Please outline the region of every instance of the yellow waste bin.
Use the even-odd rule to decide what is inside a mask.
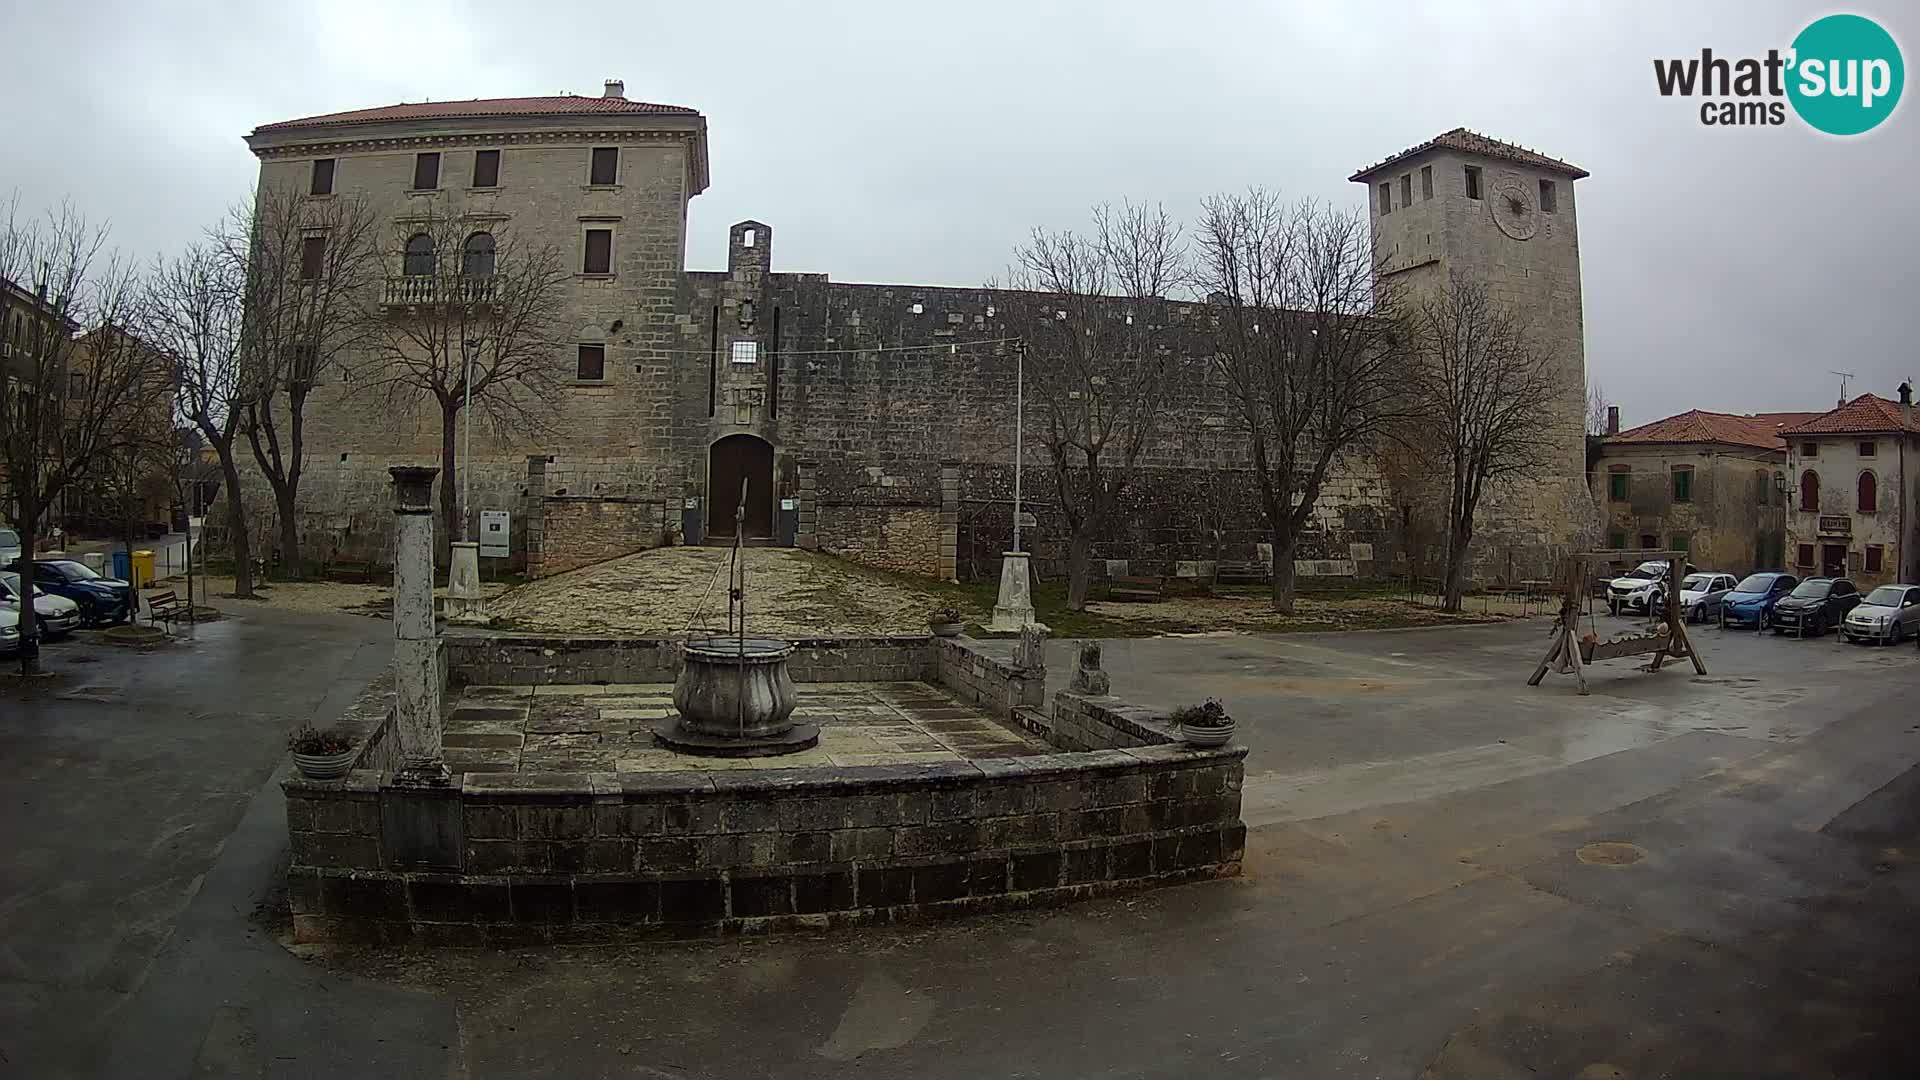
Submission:
[[[145,588],[152,584],[155,578],[155,553],[151,550],[137,550],[132,553],[132,585],[136,588]]]

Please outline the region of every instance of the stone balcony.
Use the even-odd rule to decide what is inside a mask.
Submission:
[[[382,295],[382,305],[389,307],[414,307],[438,305],[471,305],[492,303],[496,296],[498,278],[491,276],[447,275],[397,275],[386,278]]]

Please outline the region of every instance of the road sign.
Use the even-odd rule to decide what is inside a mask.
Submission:
[[[479,555],[484,557],[505,558],[509,556],[510,546],[510,512],[505,510],[480,510],[480,522]]]

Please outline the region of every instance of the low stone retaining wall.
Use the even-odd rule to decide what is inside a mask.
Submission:
[[[986,655],[958,639],[933,638],[937,661],[935,676],[938,682],[955,696],[984,708],[997,719],[1007,721],[1020,708],[1044,707],[1046,671],[1023,671],[1007,661]]]
[[[1178,740],[1164,714],[1156,710],[1130,704],[1110,695],[1084,695],[1063,691],[1055,695],[1051,712],[1040,721],[1045,727],[1038,732],[1052,744],[1066,750],[1124,749],[1173,743]]]
[[[679,640],[583,638],[448,633],[442,640],[448,676],[454,685],[520,685],[637,683],[672,683],[680,670],[682,649]],[[787,667],[796,682],[852,681],[856,682],[935,681],[939,675],[931,636],[798,639]]]

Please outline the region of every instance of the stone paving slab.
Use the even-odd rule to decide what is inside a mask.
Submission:
[[[799,683],[797,716],[822,728],[818,747],[780,757],[731,759],[695,757],[659,748],[652,739],[653,724],[676,716],[667,684],[551,685],[532,687],[469,686],[450,695],[445,742],[449,767],[455,772],[636,772],[953,763],[969,760],[1035,756],[1052,749],[1031,735],[1000,723],[928,683]]]

